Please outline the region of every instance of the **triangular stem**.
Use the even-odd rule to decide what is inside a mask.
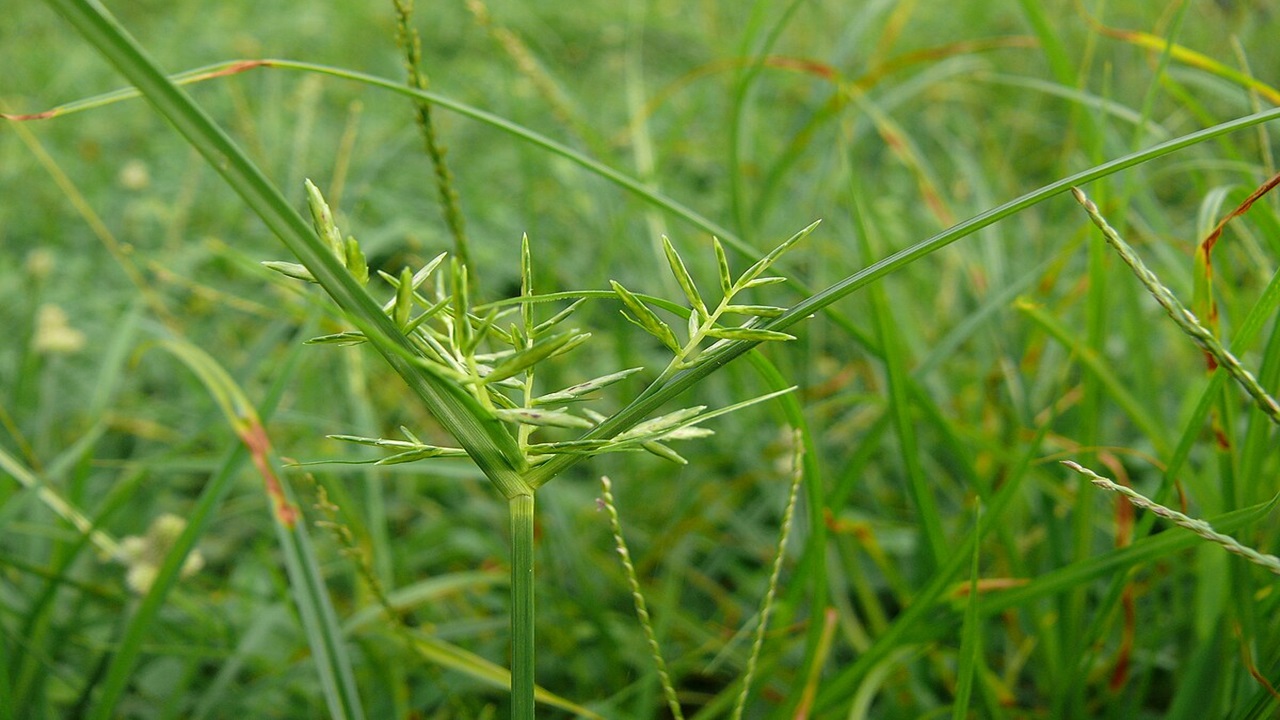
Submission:
[[[511,532],[511,649],[512,653],[511,682],[512,720],[531,720],[534,716],[534,661],[535,657],[534,634],[534,495],[516,495],[508,501]]]

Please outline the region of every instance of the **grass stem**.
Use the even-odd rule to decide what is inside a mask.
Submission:
[[[534,588],[534,496],[530,493],[511,497],[508,505],[511,531],[511,648],[512,654],[511,687],[512,720],[531,720],[534,716],[535,699]]]
[[[454,240],[455,255],[468,270],[473,286],[476,279],[459,199],[452,173],[446,159],[447,150],[439,139],[433,119],[430,103],[420,99],[414,99],[415,117],[434,171],[438,196],[445,222]],[[412,26],[412,0],[394,0],[397,21],[396,39],[403,55],[409,86],[424,91],[429,87],[427,77],[421,70],[421,45],[418,33]]]
[[[804,446],[803,436],[799,430],[794,430],[791,437],[793,451],[792,455],[791,480],[787,505],[784,511],[781,531],[765,597],[763,601],[758,625],[739,694],[731,717],[735,720],[741,720],[746,704],[762,650],[769,620],[772,613],[786,553],[786,549],[793,523],[799,490],[804,477],[804,468],[803,464]]]
[[[1116,483],[1072,461],[1061,461],[1064,465],[1089,478],[1094,485],[1120,494],[1136,507],[1147,510],[1180,526],[1211,542],[1221,545],[1227,551],[1242,557],[1280,576],[1280,558],[1273,555],[1262,553],[1241,543],[1232,537],[1216,531],[1208,522],[1190,517],[1180,512],[1159,504],[1130,488]]]
[[[615,546],[629,583],[637,616],[644,632],[669,709],[676,720],[684,720],[677,694],[668,672],[645,600],[641,590],[637,574],[624,538],[610,480],[607,476],[601,476],[603,505],[609,516]]]

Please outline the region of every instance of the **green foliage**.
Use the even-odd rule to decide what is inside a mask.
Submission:
[[[77,0],[8,8],[2,113],[37,113],[69,100],[47,119],[1,123],[0,396],[0,717],[506,717],[514,706],[546,717],[691,718],[742,717],[1273,717],[1280,675],[1280,598],[1272,568],[1280,349],[1280,205],[1273,195],[1279,18],[1257,3],[1047,4],[789,3],[522,6],[517,3],[360,4],[118,7],[119,20],[168,71],[220,63],[180,76],[203,116]],[[128,99],[118,69],[160,110]],[[616,511],[626,519],[626,567],[619,560]],[[1084,213],[1064,194],[1076,185],[1093,197]],[[599,475],[614,479],[599,513]]]

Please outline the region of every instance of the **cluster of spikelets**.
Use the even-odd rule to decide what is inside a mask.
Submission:
[[[602,390],[644,369],[627,368],[546,393],[535,393],[534,375],[538,364],[578,349],[591,335],[565,324],[585,299],[602,293],[579,292],[576,300],[543,322],[534,321],[534,305],[551,299],[534,293],[528,237],[521,244],[521,296],[513,300],[480,305],[473,302],[469,269],[443,252],[416,270],[406,267],[397,275],[377,271],[392,292],[381,308],[418,351],[406,359],[469,393],[492,418],[518,426],[518,443],[531,466],[558,454],[592,455],[622,451],[646,451],[678,463],[686,462],[669,443],[713,434],[700,424],[720,415],[774,397],[775,392],[721,409],[692,406],[647,420],[613,437],[534,442],[532,436],[539,427],[555,427],[589,431],[607,418],[584,405]],[[794,337],[758,326],[784,312],[782,307],[734,303],[743,291],[784,282],[785,278],[765,274],[783,254],[816,227],[816,223],[798,232],[734,279],[723,246],[713,240],[722,299],[714,305],[705,302],[679,254],[667,237],[662,240],[669,266],[685,296],[687,307],[634,293],[615,281],[610,296],[621,303],[624,318],[656,338],[673,356],[654,383],[695,366],[732,341],[786,341]],[[362,286],[370,283],[370,270],[357,240],[342,236],[320,191],[309,181],[306,186],[314,229]],[[406,463],[428,458],[467,456],[465,449],[426,444],[407,428],[401,428],[403,439],[334,435],[335,439],[394,451],[376,464]],[[350,330],[311,339],[314,344],[352,345],[370,341],[364,331]],[[316,282],[306,267],[295,263],[270,261],[263,264],[293,279]],[[688,315],[684,341],[650,305]],[[747,318],[737,326],[724,324],[731,317]],[[557,298],[576,295],[558,292]]]

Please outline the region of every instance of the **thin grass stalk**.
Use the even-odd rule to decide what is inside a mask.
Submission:
[[[1087,665],[1083,660],[1092,641],[1086,635],[1090,602],[1090,596],[1086,587],[1080,585],[1065,597],[1061,606],[1063,615],[1056,627],[1061,644],[1060,649],[1042,646],[1044,654],[1056,652],[1064,670],[1052,693],[1051,713],[1062,717],[1077,717],[1083,714],[1089,682]],[[1088,291],[1084,299],[1084,329],[1082,346],[1096,357],[1102,357],[1112,316],[1112,293],[1109,288],[1111,258],[1104,243],[1092,237],[1087,243],[1086,276]],[[1075,439],[1086,449],[1100,446],[1102,419],[1105,408],[1106,388],[1097,374],[1088,374],[1081,378],[1081,395]],[[1095,520],[1098,510],[1096,499],[1085,493],[1077,493],[1069,517],[1070,538],[1059,551],[1063,557],[1083,558],[1090,555],[1098,536]],[[1095,160],[1104,153],[1104,138],[1090,113],[1081,113],[1089,124],[1082,140],[1083,150]],[[1052,539],[1057,533],[1051,533],[1050,545],[1057,545]]]
[[[1095,377],[1111,399],[1123,412],[1152,445],[1157,455],[1164,456],[1169,450],[1161,424],[1151,413],[1148,407],[1138,400],[1103,355],[1090,347],[1064,324],[1042,306],[1024,298],[1019,298],[1013,306],[1049,336],[1056,340],[1071,353],[1089,376]]]
[[[821,669],[830,658],[840,616],[839,612],[834,607],[828,607],[823,613],[819,639],[814,651],[817,661],[808,665],[801,693],[793,715],[794,720],[807,720],[810,715],[814,699],[821,680]]]
[[[1251,414],[1242,447],[1240,475],[1248,485],[1243,494],[1246,502],[1255,502],[1268,492],[1270,484],[1265,480],[1264,464],[1273,449],[1271,437],[1271,425],[1260,411]],[[1258,380],[1263,387],[1280,387],[1280,325],[1276,325],[1262,352],[1262,361],[1258,373]]]
[[[72,503],[67,500],[45,481],[44,475],[28,467],[19,459],[0,446],[0,469],[37,497],[47,507],[91,541],[102,555],[114,559],[120,557],[119,543],[107,533],[95,527],[91,520]]]
[[[0,643],[0,692],[3,692],[5,697],[16,697],[12,678],[16,676],[11,672],[10,657],[17,655],[12,653],[7,637],[4,643]],[[14,708],[7,702],[0,704],[0,720],[14,720]]]
[[[1196,406],[1186,420],[1183,430],[1163,472],[1161,484],[1153,499],[1163,503],[1174,488],[1175,480],[1181,472],[1193,449],[1201,436],[1204,423],[1228,376],[1224,368],[1220,366],[1212,375]],[[1280,272],[1276,272],[1272,277],[1259,299],[1245,316],[1233,336],[1232,351],[1240,353],[1251,347],[1268,320],[1280,305]],[[1147,515],[1140,520],[1135,529],[1135,536],[1147,535],[1154,524],[1154,516]]]
[[[622,530],[610,479],[606,475],[601,477],[603,503],[609,518],[615,546],[629,584],[636,613],[645,636],[656,671],[669,709],[676,720],[683,720],[683,715],[675,688],[670,678],[640,584]]]
[[[55,611],[60,590],[75,583],[72,574],[73,565],[89,555],[85,552],[91,545],[89,536],[82,534],[72,542],[62,543],[44,566],[46,583],[39,593],[32,593],[19,624],[6,628],[6,643],[11,638],[23,638],[13,649],[0,652],[0,691],[7,702],[0,703],[0,711],[12,712],[20,707],[30,716],[40,699],[46,697],[45,689],[50,679],[49,660],[53,654],[44,649],[54,647],[60,640]],[[128,502],[137,490],[142,474],[139,470],[133,477],[115,484],[108,499],[102,503],[92,522],[96,529]]]
[[[155,316],[168,327],[177,328],[178,322],[150,281],[141,272],[126,249],[127,245],[119,240],[83,195],[75,181],[44,148],[37,137],[20,123],[14,123],[14,130],[19,138],[49,175],[89,228],[100,241],[135,287],[141,297]],[[21,398],[20,383],[15,398]]]
[[[279,543],[282,549],[290,586],[315,662],[331,718],[361,720],[365,717],[346,644],[335,610],[330,599],[319,559],[312,543],[305,519],[300,518],[291,528],[279,516],[273,515]],[[287,501],[292,501],[293,496],[285,479],[280,477]]]
[[[1100,213],[1096,205],[1077,188],[1073,188],[1072,192],[1078,202],[1084,207],[1090,218],[1102,232],[1107,241],[1130,267],[1149,292],[1184,333],[1189,336],[1239,383],[1251,397],[1259,408],[1274,423],[1280,426],[1280,403],[1268,393],[1242,364],[1191,311],[1187,309],[1145,264]]]
[[[982,642],[981,625],[979,616],[980,596],[978,583],[979,573],[980,543],[973,543],[967,601],[961,635],[961,644],[958,662],[958,681],[952,716],[953,720],[965,720],[968,716],[975,674],[982,652]],[[979,501],[974,511],[975,521],[981,517],[981,505]]]
[[[465,5],[476,21],[506,53],[515,67],[536,89],[538,94],[549,106],[554,117],[597,155],[607,154],[608,146],[583,120],[583,113],[568,96],[530,48],[518,35],[507,27],[495,22],[483,0],[466,0]]]
[[[1062,645],[1059,658],[1065,669],[1064,680],[1055,685],[1050,714],[1061,717],[1078,717],[1083,714],[1088,681],[1083,660],[1087,655],[1088,642],[1085,637],[1090,598],[1087,588],[1081,586],[1073,589],[1063,601],[1061,621],[1055,625]],[[1103,357],[1111,303],[1108,299],[1108,257],[1105,244],[1095,240],[1089,243],[1085,275],[1089,290],[1085,299],[1085,330],[1081,345],[1094,357]],[[1091,373],[1082,377],[1079,418],[1074,437],[1085,449],[1100,446],[1101,427],[1106,389],[1097,374]],[[1082,558],[1089,556],[1097,537],[1095,525],[1096,499],[1086,493],[1078,493],[1075,498],[1066,524],[1070,529],[1070,537],[1057,552],[1066,557]],[[1050,545],[1055,545],[1055,533],[1050,535]],[[1049,652],[1049,646],[1043,646],[1042,651]]]
[[[1121,495],[1136,507],[1147,510],[1207,540],[1223,547],[1226,551],[1239,556],[1280,576],[1280,558],[1273,555],[1263,553],[1242,544],[1232,537],[1216,531],[1208,522],[1190,517],[1182,513],[1155,502],[1130,488],[1116,483],[1072,461],[1061,461],[1064,465],[1089,478],[1094,485]]]
[[[741,720],[746,704],[762,650],[769,620],[773,610],[774,602],[777,593],[788,540],[791,532],[799,491],[804,476],[803,457],[805,452],[801,430],[795,429],[791,434],[793,447],[790,490],[784,514],[776,552],[766,592],[760,613],[760,618],[742,682],[742,687],[731,716],[735,720]]]
[[[7,693],[0,696],[9,700],[1,705],[8,705],[10,710],[35,707],[37,692],[45,687],[48,676],[48,655],[35,649],[47,647],[59,637],[56,610],[59,591],[76,583],[71,575],[73,564],[85,557],[82,553],[91,546],[89,535],[81,535],[78,539],[63,546],[47,563],[48,581],[41,592],[27,608],[20,624],[6,633],[9,637],[21,638],[20,648],[16,652],[0,661],[0,668],[11,662],[16,662],[16,667],[10,667],[4,677],[8,683]],[[147,471],[140,469],[126,478],[116,482],[91,521],[94,527],[99,527],[119,509],[129,503],[141,480],[147,475]],[[0,655],[8,654],[0,650]]]
[[[649,3],[629,3],[627,38],[624,77],[626,105],[629,117],[627,125],[632,162],[637,179],[655,188],[660,187],[660,181],[655,171],[656,159],[648,117],[645,113],[646,79],[644,73],[645,20],[649,9]],[[648,207],[644,213],[645,226],[654,257],[661,262],[664,252],[662,240],[670,234],[666,224],[666,219],[656,207]],[[664,291],[668,293],[676,292],[676,281],[668,275],[663,275]],[[596,148],[592,151],[601,154]]]
[[[357,541],[356,533],[341,515],[343,509],[331,500],[327,489],[317,481],[313,475],[306,473],[304,479],[314,496],[314,508],[321,518],[315,521],[315,526],[328,531],[330,537],[340,549],[339,553],[351,561],[358,577],[364,581],[366,587],[383,614],[389,626],[410,653],[414,653],[414,642],[386,590],[386,585],[378,573],[369,552]],[[394,687],[405,687],[406,668],[400,663],[389,663],[385,669],[391,676],[389,686]],[[396,717],[406,717],[410,712],[402,693],[393,693],[393,711]],[[439,669],[432,666],[437,682],[442,678]],[[456,704],[453,709],[455,713],[461,708]],[[449,698],[455,704],[458,698]]]
[[[1165,532],[1147,537],[1130,545],[1105,552],[1065,567],[1042,574],[1035,581],[1019,587],[992,594],[986,598],[980,611],[984,617],[991,617],[1042,598],[1067,591],[1076,585],[1121,572],[1145,562],[1152,562],[1202,543],[1203,539],[1195,535]],[[1274,510],[1278,502],[1274,500],[1221,514],[1206,521],[1219,532],[1229,532],[1245,527],[1264,518]]]
[[[1085,85],[1080,79],[1080,73],[1087,69],[1069,55],[1066,46],[1062,41],[1055,25],[1049,18],[1042,3],[1037,0],[1017,0],[1022,12],[1033,30],[1057,84],[1065,88],[1079,88]],[[1073,108],[1068,126],[1083,136],[1082,140],[1087,146],[1096,147],[1101,134],[1095,116],[1088,112],[1081,112],[1079,108]],[[1063,156],[1076,147],[1076,140],[1072,138],[1063,144]]]
[[[438,138],[432,116],[430,103],[422,100],[414,100],[416,120],[423,139],[425,149],[433,166],[441,210],[448,228],[454,239],[455,255],[468,271],[473,288],[475,287],[476,275],[469,250],[469,244],[465,228],[465,223],[452,173],[446,159],[447,151]],[[428,80],[421,70],[421,44],[419,34],[412,26],[413,0],[393,0],[396,14],[396,40],[402,51],[409,86],[424,91],[428,89]]]
[[[1232,716],[1230,720],[1271,720],[1275,718],[1280,707],[1280,696],[1266,688],[1259,688],[1255,693],[1251,701]],[[1271,668],[1267,674],[1270,678],[1280,676],[1280,660],[1273,660]]]
[[[829,651],[830,638],[824,640],[825,626],[812,619],[826,616],[828,611],[827,538],[827,524],[825,520],[827,501],[821,481],[823,474],[818,460],[819,456],[802,403],[794,392],[779,396],[778,400],[788,424],[798,432],[803,450],[802,459],[807,517],[804,549],[794,571],[795,578],[808,578],[806,583],[792,583],[790,590],[791,606],[799,606],[804,586],[808,586],[809,606],[809,618],[803,665],[811,679],[818,676]],[[752,353],[748,357],[755,370],[773,391],[783,390],[791,384],[763,353]],[[805,697],[811,697],[813,691],[807,681],[799,685],[800,701],[797,705],[797,711],[806,705]]]
[[[370,560],[374,577],[383,585],[393,582],[391,543],[387,507],[387,492],[388,484],[386,475],[374,466],[367,466],[359,473],[362,479],[365,513],[364,522],[366,526],[370,545]],[[370,399],[372,395],[367,384],[363,355],[359,353],[344,354],[343,370],[344,380],[343,393],[351,410],[354,427],[362,434],[374,434],[378,427],[375,411]]]
[[[534,495],[530,493],[510,498],[508,506],[511,531],[512,558],[511,563],[511,643],[512,659],[511,682],[512,720],[532,720],[535,711],[534,576]]]
[[[1131,146],[1137,149],[1144,138],[1144,127],[1153,114],[1156,99],[1162,91],[1174,49],[1179,46],[1173,41],[1181,32],[1191,2],[1183,2],[1178,4],[1172,26],[1164,32],[1164,47],[1161,51],[1154,69],[1150,74],[1147,91],[1144,96],[1140,112],[1141,122],[1135,125]],[[1139,181],[1137,176],[1130,176],[1129,181],[1124,186],[1124,198],[1126,202],[1136,190]]]

